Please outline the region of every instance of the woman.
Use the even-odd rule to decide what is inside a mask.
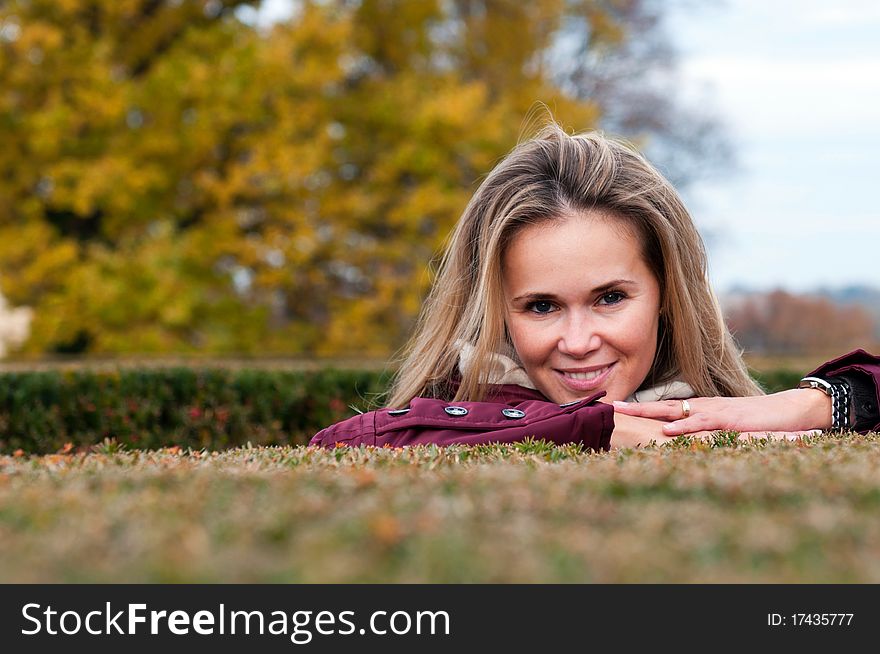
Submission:
[[[644,158],[620,142],[592,133],[571,136],[553,124],[512,151],[481,184],[456,225],[435,282],[390,393],[389,409],[361,414],[319,432],[311,445],[389,445],[513,442],[532,436],[560,443],[577,442],[595,450],[662,442],[684,433],[706,436],[710,430],[775,431],[794,436],[807,430],[851,427],[878,429],[877,390],[880,385],[880,359],[859,351],[825,366],[815,373],[826,377],[814,386],[766,396],[749,376],[708,282],[706,255],[702,240],[675,190]]]

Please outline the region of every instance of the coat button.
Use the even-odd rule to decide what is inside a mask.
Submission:
[[[403,415],[407,413],[412,409],[409,408],[405,408],[403,409],[389,410],[387,415],[394,416]]]
[[[444,410],[448,415],[455,416],[463,416],[468,414],[468,410],[466,408],[458,406],[449,406],[444,408]]]
[[[519,419],[525,417],[526,413],[518,409],[510,408],[504,408],[501,412],[506,418],[513,419]]]

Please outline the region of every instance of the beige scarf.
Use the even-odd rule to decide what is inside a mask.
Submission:
[[[522,367],[513,358],[510,353],[494,353],[489,362],[490,368],[488,383],[493,384],[513,384],[536,390],[535,386]],[[645,402],[669,399],[685,399],[694,397],[694,390],[683,380],[672,380],[666,383],[637,391],[626,399],[630,402]],[[455,345],[461,348],[459,359],[459,371],[463,378],[472,368],[475,348],[470,344],[457,341]]]

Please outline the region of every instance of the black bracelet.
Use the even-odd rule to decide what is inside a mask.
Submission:
[[[849,393],[848,384],[836,382],[831,382],[832,418],[832,431],[841,432],[850,428],[849,419]]]

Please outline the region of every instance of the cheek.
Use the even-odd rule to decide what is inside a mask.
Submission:
[[[637,360],[640,368],[644,368],[644,373],[649,369],[656,352],[658,328],[658,318],[651,312],[647,312],[630,323],[627,329],[619,333],[619,348]]]
[[[552,343],[548,343],[548,339],[538,325],[531,321],[519,319],[515,315],[507,320],[507,329],[514,347],[520,360],[526,368],[538,365],[545,360],[553,348]]]

